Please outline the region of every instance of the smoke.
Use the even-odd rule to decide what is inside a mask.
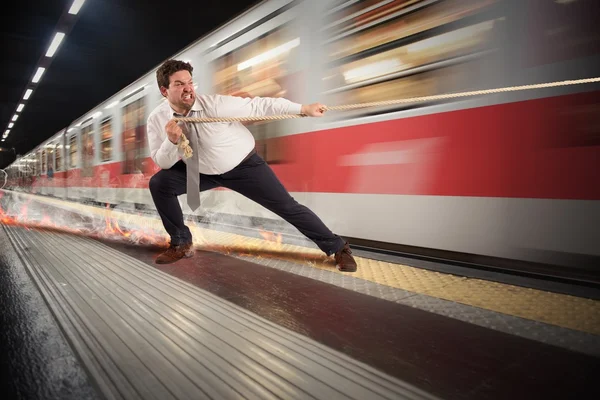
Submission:
[[[156,213],[151,214],[135,210],[135,206],[128,203],[124,203],[116,206],[111,209],[107,207],[105,220],[106,224],[105,234],[109,234],[116,237],[117,240],[121,236],[126,238],[128,242],[135,244],[145,244],[166,245],[169,239],[159,218]]]
[[[166,245],[168,241],[161,224],[156,218],[133,214],[130,212],[101,207],[90,201],[82,203],[77,203],[42,197],[38,198],[25,194],[2,191],[0,195],[0,214],[3,222],[29,227],[50,228],[62,231],[107,240],[128,242],[134,244]]]
[[[267,241],[291,244],[312,248],[318,248],[315,244],[303,235],[289,223],[270,211],[256,203],[233,191],[217,190],[202,193],[201,209],[197,213],[203,221],[199,226],[209,231],[228,232]],[[185,196],[181,196],[184,204]],[[196,217],[186,219],[190,221]],[[184,205],[184,211],[186,207],[189,213],[189,209]]]
[[[0,169],[0,189],[4,189],[8,181],[8,174],[2,169]]]
[[[31,226],[47,227],[106,240],[142,244],[166,246],[170,240],[155,209],[143,175],[137,176],[121,176],[102,182],[102,188],[86,187],[65,187],[55,178],[54,185],[42,185],[33,189],[34,195],[10,191],[10,201],[5,201],[4,207],[16,223]],[[263,246],[289,249],[291,244],[311,248],[318,247],[287,222],[256,203],[235,192],[227,190],[212,190],[202,193],[202,207],[193,214],[186,203],[186,195],[180,196],[179,201],[182,207],[186,224],[192,231],[194,243],[198,246],[228,253],[253,251]],[[113,179],[125,179],[130,179],[138,188],[125,190]],[[38,196],[43,187],[43,193],[50,196]],[[28,192],[27,188],[20,188],[24,192]]]

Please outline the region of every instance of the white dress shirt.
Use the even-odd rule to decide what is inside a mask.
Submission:
[[[236,167],[255,147],[255,141],[251,132],[241,122],[231,122],[191,123],[187,122],[187,128],[186,135],[198,134],[198,150],[199,172],[208,175],[216,175],[225,173]],[[300,114],[302,105],[283,98],[246,98],[218,95],[197,95],[195,103],[187,117],[237,117],[278,115],[287,114]],[[187,162],[183,155],[183,151],[170,141],[165,130],[166,123],[174,117],[175,112],[166,99],[150,113],[147,123],[147,130],[149,147],[152,160],[162,169],[170,169],[180,158]],[[190,124],[196,124],[196,129]]]

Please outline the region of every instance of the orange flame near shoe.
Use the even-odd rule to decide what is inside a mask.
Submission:
[[[132,229],[125,228],[121,228],[117,219],[113,218],[107,213],[105,217],[105,225],[104,230],[98,235],[102,238],[106,238],[116,240],[123,238],[131,242],[138,244],[146,244],[157,245],[163,247],[168,247],[169,243],[165,236],[155,232],[144,232],[140,229],[130,228]],[[110,210],[110,206],[107,202],[106,206],[107,210]]]
[[[260,234],[265,240],[276,243],[277,245],[281,245],[282,243],[282,237],[281,233],[277,233],[261,230],[259,232]]]

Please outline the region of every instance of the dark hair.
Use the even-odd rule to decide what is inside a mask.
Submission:
[[[173,74],[179,71],[183,70],[187,70],[191,75],[194,68],[188,63],[183,61],[175,60],[167,60],[159,67],[156,73],[157,82],[159,89],[162,87],[169,88],[169,77]]]

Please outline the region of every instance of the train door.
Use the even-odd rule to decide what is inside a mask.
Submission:
[[[233,22],[214,34],[209,40],[216,42],[203,56],[202,65],[207,65],[210,72],[209,91],[217,94],[244,97],[282,97],[298,103],[308,102],[310,95],[310,85],[306,85],[307,71],[311,58],[307,48],[309,44],[305,31],[310,29],[305,16],[306,2],[291,2],[277,10],[253,14],[245,16],[250,20],[260,20],[260,24],[247,24],[242,20]],[[281,169],[290,167],[292,150],[282,146],[282,137],[310,129],[307,124],[311,124],[310,119],[298,120],[243,123],[254,136],[257,151],[272,167],[276,173],[281,173]],[[259,207],[232,193],[211,192],[204,194],[203,206],[217,212],[278,218]],[[225,202],[223,196],[229,196]]]
[[[144,160],[147,156],[146,125],[146,110],[145,99],[142,97],[123,107],[122,122],[122,145],[124,157],[123,166],[123,174],[143,174],[148,167]]]
[[[65,135],[64,131],[60,135],[55,145],[55,165],[54,182],[55,196],[60,198],[64,198],[66,194],[65,191],[66,180],[64,171],[65,169],[64,161],[65,159],[64,155],[65,147],[64,143],[65,139]]]
[[[149,179],[152,174],[154,165],[148,158],[149,153],[146,134],[146,124],[147,112],[146,97],[143,93],[144,88],[140,89],[141,95],[122,108],[122,135],[121,139],[123,156],[123,170],[122,183],[123,189],[120,195],[120,201],[137,205],[150,202],[149,192],[147,188]]]
[[[46,189],[46,195],[55,196],[54,180],[55,164],[55,143],[50,143],[45,146],[46,150],[46,161],[47,165],[46,172],[46,181],[44,186]]]
[[[94,165],[95,155],[94,132],[94,124],[92,120],[89,125],[82,127],[81,132],[81,160],[82,164],[81,171],[81,188],[80,197],[89,200],[95,200],[97,192],[96,187],[96,183],[94,180]]]
[[[79,197],[79,190],[80,172],[79,167],[78,134],[78,128],[72,128],[68,130],[72,132],[68,137],[67,142],[67,156],[68,154],[66,177],[67,175],[67,186],[66,188],[67,198],[77,200]]]
[[[116,193],[117,187],[115,187],[120,173],[115,167],[114,158],[113,160],[114,127],[112,115],[102,119],[100,123],[99,146],[99,157],[98,180],[98,185],[101,190],[98,190],[98,202],[116,204]]]

